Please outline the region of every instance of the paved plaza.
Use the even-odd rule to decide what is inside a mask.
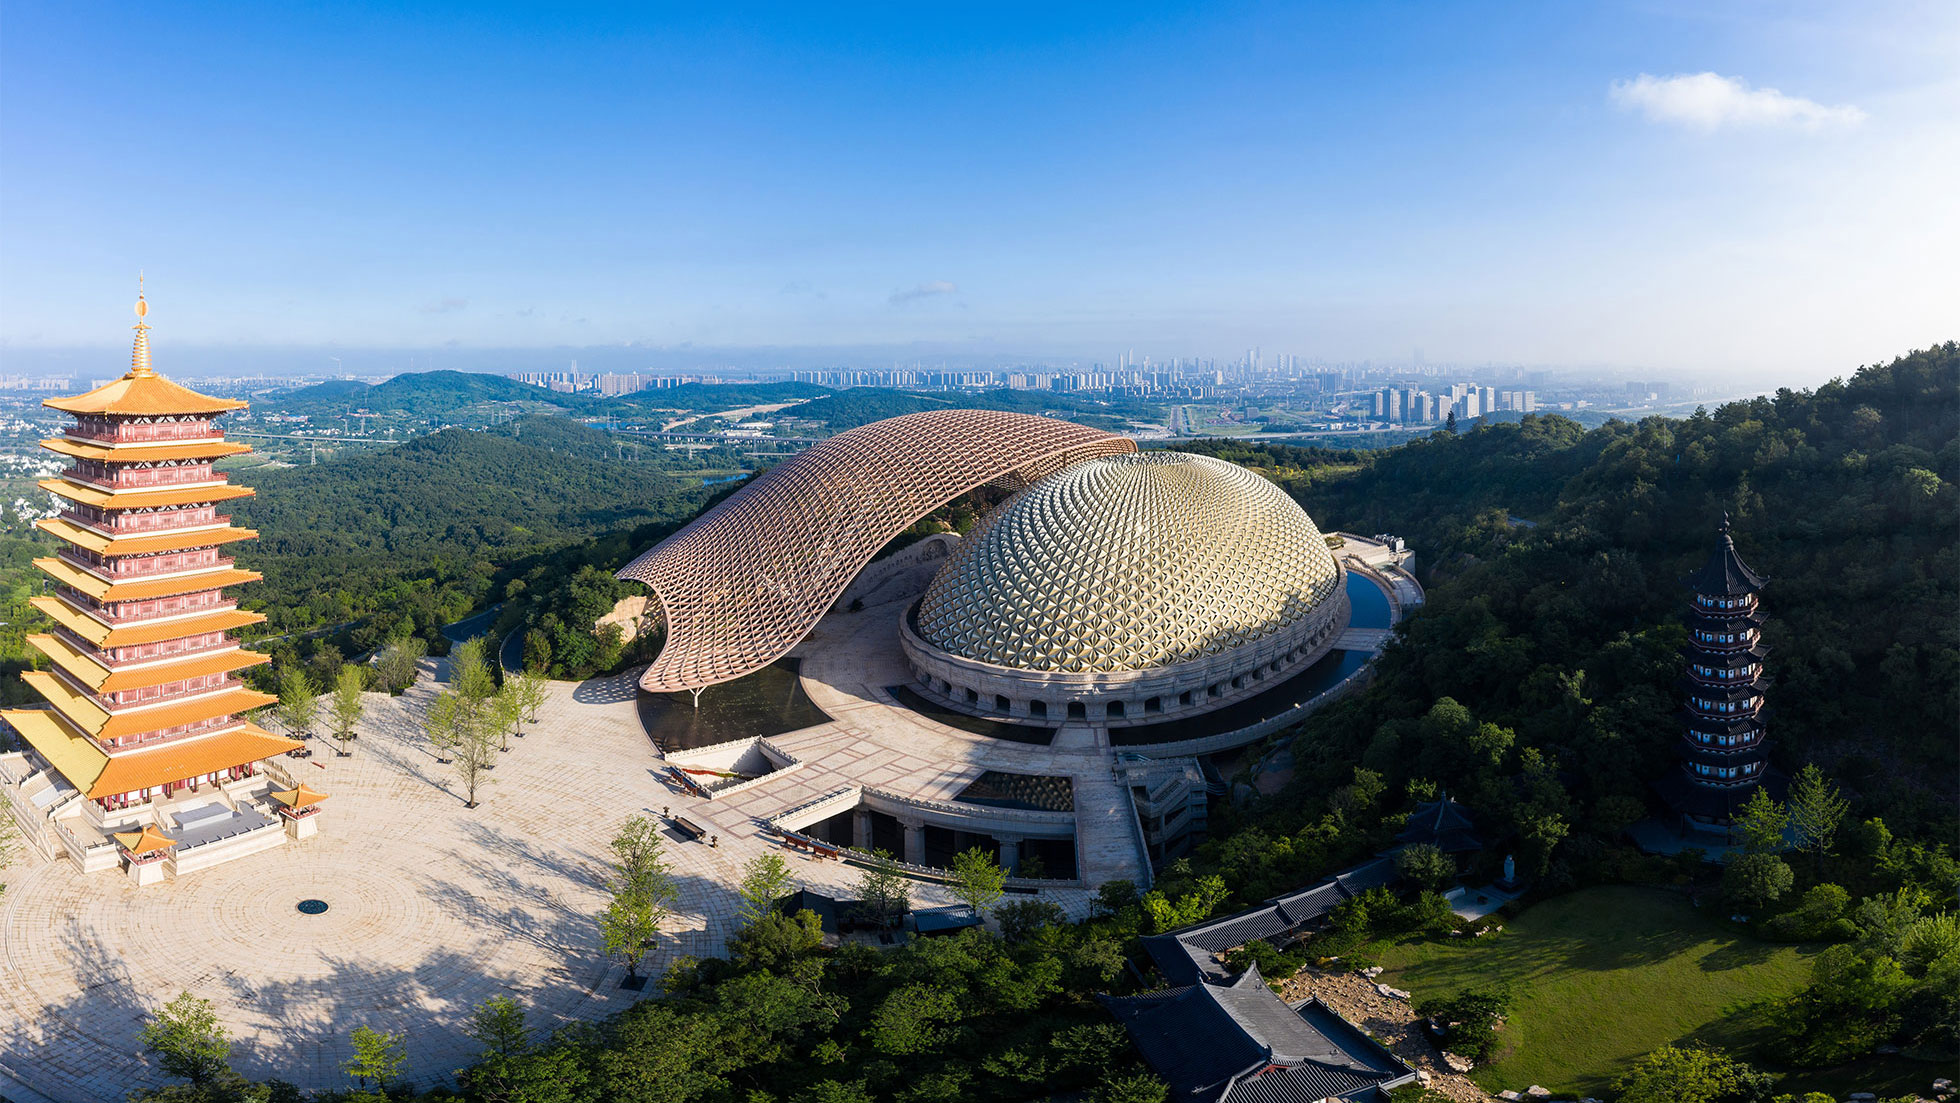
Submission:
[[[420,737],[417,718],[435,692],[428,674],[400,699],[373,694],[351,758],[336,758],[324,743],[294,773],[330,795],[319,836],[139,890],[120,874],[82,875],[72,864],[22,852],[0,904],[0,1094],[15,1094],[6,1079],[59,1103],[119,1100],[130,1087],[167,1082],[143,1056],[137,1034],[146,1015],[184,989],[213,1001],[234,1039],[234,1062],[248,1077],[282,1077],[309,1089],[350,1086],[339,1066],[352,1054],[348,1034],[362,1024],[407,1034],[408,1074],[419,1086],[448,1078],[476,1053],[460,1027],[473,1007],[495,994],[519,999],[539,1028],[612,1014],[637,997],[617,988],[624,971],[600,952],[596,927],[607,842],[621,819],[671,806],[722,837],[719,849],[670,835],[667,851],[683,894],[649,967],[657,971],[676,955],[719,954],[736,914],[732,885],[743,862],[771,846],[739,810],[680,797],[657,777],[658,763],[636,716],[634,672],[601,682],[555,684],[540,721],[500,759],[477,810],[464,809],[452,767],[437,764]],[[784,852],[805,887],[844,890],[858,871]],[[916,884],[913,897],[922,905],[948,902],[942,890]],[[329,902],[325,915],[303,916],[294,906],[307,897]]]

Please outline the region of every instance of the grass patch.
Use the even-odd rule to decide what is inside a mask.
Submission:
[[[1808,982],[1810,960],[1821,947],[1767,944],[1688,904],[1681,896],[1659,890],[1616,886],[1582,890],[1532,907],[1496,934],[1465,941],[1408,943],[1387,947],[1379,954],[1386,982],[1424,997],[1501,984],[1513,990],[1510,1016],[1500,1035],[1505,1048],[1471,1077],[1489,1091],[1540,1084],[1566,1095],[1602,1095],[1632,1060],[1665,1044],[1699,1040],[1731,1048],[1737,1055],[1773,1068],[1755,1052],[1764,1038],[1756,1001],[1792,994]]]

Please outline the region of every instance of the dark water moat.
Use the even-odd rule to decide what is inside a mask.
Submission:
[[[638,694],[638,712],[644,728],[663,753],[697,748],[740,739],[778,735],[828,722],[831,718],[814,705],[800,685],[798,658],[785,658],[739,679],[706,688],[699,696],[698,708],[691,692]]]

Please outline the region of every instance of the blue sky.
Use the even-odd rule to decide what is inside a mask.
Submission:
[[[121,346],[135,271],[147,271],[159,353],[271,348],[402,356],[490,349],[520,367],[551,366],[587,347],[616,367],[686,349],[768,348],[808,356],[998,353],[1109,360],[1119,351],[1228,356],[1250,346],[1311,356],[1591,364],[1818,381],[1865,361],[1959,335],[1960,7],[1948,4],[1502,3],[868,7],[102,4],[10,3],[0,10],[0,368],[30,369],[67,349]]]

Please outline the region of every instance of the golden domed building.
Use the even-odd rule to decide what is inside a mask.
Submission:
[[[1165,451],[1088,459],[1035,482],[993,511],[951,556],[901,625],[902,645],[925,690],[955,708],[979,715],[1123,723],[1207,712],[1249,696],[1321,659],[1348,623],[1344,573],[1312,519],[1278,487],[1243,467],[1210,457]]]

